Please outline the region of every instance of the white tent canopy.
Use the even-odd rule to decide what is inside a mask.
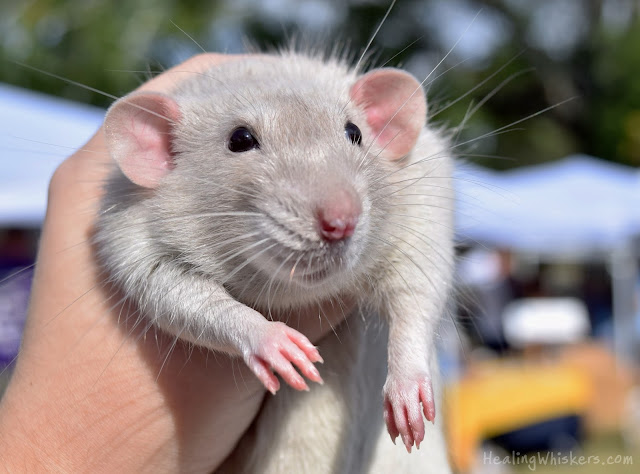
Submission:
[[[2,84],[0,84],[0,227],[38,227],[42,222],[46,205],[48,182],[59,163],[76,149],[84,145],[101,124],[104,116],[104,110]]]
[[[462,241],[484,243],[531,253],[553,255],[588,255],[612,251],[640,233],[640,172],[636,169],[607,162],[583,155],[575,155],[556,162],[496,174],[465,164],[458,169],[456,184],[458,192],[457,215],[458,236]]]
[[[556,162],[503,173],[493,173],[467,165],[457,169],[457,233],[460,240],[469,244],[477,243],[535,255],[542,259],[600,260],[609,264],[613,288],[614,343],[618,356],[632,358],[638,341],[635,301],[638,276],[638,250],[633,242],[640,236],[640,170],[606,162],[585,155],[575,155]]]

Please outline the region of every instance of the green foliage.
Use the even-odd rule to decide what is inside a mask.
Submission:
[[[524,3],[498,0],[455,0],[453,5],[500,21],[494,26],[508,31],[508,40],[498,44],[484,60],[463,62],[456,49],[427,81],[432,119],[451,127],[465,126],[454,132],[458,143],[467,142],[456,151],[489,166],[504,168],[552,160],[573,152],[587,153],[628,164],[640,165],[640,23],[634,15],[634,20],[616,29],[606,25],[598,8],[585,8],[583,26],[586,30],[576,46],[560,55],[545,50],[530,39],[537,8],[552,5],[550,1]],[[365,1],[313,0],[335,14],[331,23],[315,28],[312,17],[304,16],[303,1],[285,0],[266,2],[283,6],[282,14],[273,18],[258,1],[142,0],[135,2],[96,0],[32,0],[0,4],[0,28],[4,34],[0,49],[0,81],[106,107],[113,98],[129,92],[149,75],[200,51],[200,45],[207,50],[238,51],[242,38],[261,47],[285,44],[293,34],[312,44],[318,36],[326,43],[343,42],[357,59],[388,8],[389,0]],[[399,0],[379,33],[367,58],[368,64],[405,65],[419,69],[421,64],[435,65],[456,42],[442,43],[442,20],[436,17],[442,10],[443,0]],[[514,126],[517,130],[475,139],[575,96],[570,102]],[[51,73],[105,92],[105,96],[45,74]],[[480,102],[482,106],[467,121],[464,117]],[[480,86],[481,82],[495,73],[495,77]],[[472,90],[463,100],[455,101]],[[16,63],[38,68],[33,70]]]

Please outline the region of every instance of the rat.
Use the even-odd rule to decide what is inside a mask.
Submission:
[[[436,405],[440,395],[434,339],[449,293],[453,255],[450,147],[445,132],[426,123],[427,103],[420,81],[401,69],[382,68],[363,73],[339,57],[289,51],[226,62],[180,83],[171,94],[135,92],[113,103],[104,123],[108,149],[117,166],[107,183],[93,241],[99,262],[108,278],[137,308],[141,319],[183,341],[241,359],[271,395],[266,397],[255,421],[217,472],[391,472],[449,472],[445,447]],[[329,305],[344,308],[342,321],[325,321],[321,309]],[[315,347],[303,328],[320,325],[325,334]],[[298,321],[295,315],[312,313],[318,308],[314,321]],[[393,446],[399,435],[404,449]],[[428,447],[411,453],[425,441]]]

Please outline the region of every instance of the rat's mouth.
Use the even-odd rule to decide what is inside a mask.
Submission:
[[[318,284],[322,282],[327,279],[335,273],[326,268],[323,268],[318,270],[310,272],[305,272],[303,271],[296,273],[295,272],[290,275],[290,278],[308,285],[313,285]]]
[[[260,259],[255,264],[256,269],[262,273],[267,277],[286,283],[308,287],[319,286],[339,274],[342,270],[341,266],[325,255],[298,255],[295,257],[286,258],[282,259],[282,253],[276,250],[273,254],[266,253],[264,259]]]
[[[309,288],[323,285],[343,272],[353,258],[352,251],[352,237],[347,238],[338,242],[327,242],[322,239],[318,239],[314,229],[307,235],[304,231],[292,229],[267,214],[269,225],[261,237],[268,239],[269,246],[251,265],[269,278],[282,282]]]

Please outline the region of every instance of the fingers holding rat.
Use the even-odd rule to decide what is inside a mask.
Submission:
[[[384,416],[388,431],[393,441],[399,434],[408,452],[410,452],[413,445],[419,448],[425,434],[425,428],[423,416],[429,421],[434,422],[435,418],[435,408],[432,385],[429,376],[424,373],[408,379],[390,375],[384,387]]]
[[[297,390],[310,390],[304,379],[296,370],[297,369],[310,380],[322,384],[323,381],[314,363],[323,361],[318,351],[305,336],[281,322],[266,322],[259,334],[254,336],[249,348],[244,351],[244,360],[249,367],[263,384],[267,390],[273,394],[279,389],[280,385],[273,372],[274,371],[282,377],[284,381]]]
[[[187,79],[193,74],[200,74],[208,69],[223,63],[249,57],[253,55],[239,54],[203,53],[196,55],[177,65],[165,71],[160,75],[155,77],[138,88],[138,91],[168,92],[175,88],[176,84]]]

